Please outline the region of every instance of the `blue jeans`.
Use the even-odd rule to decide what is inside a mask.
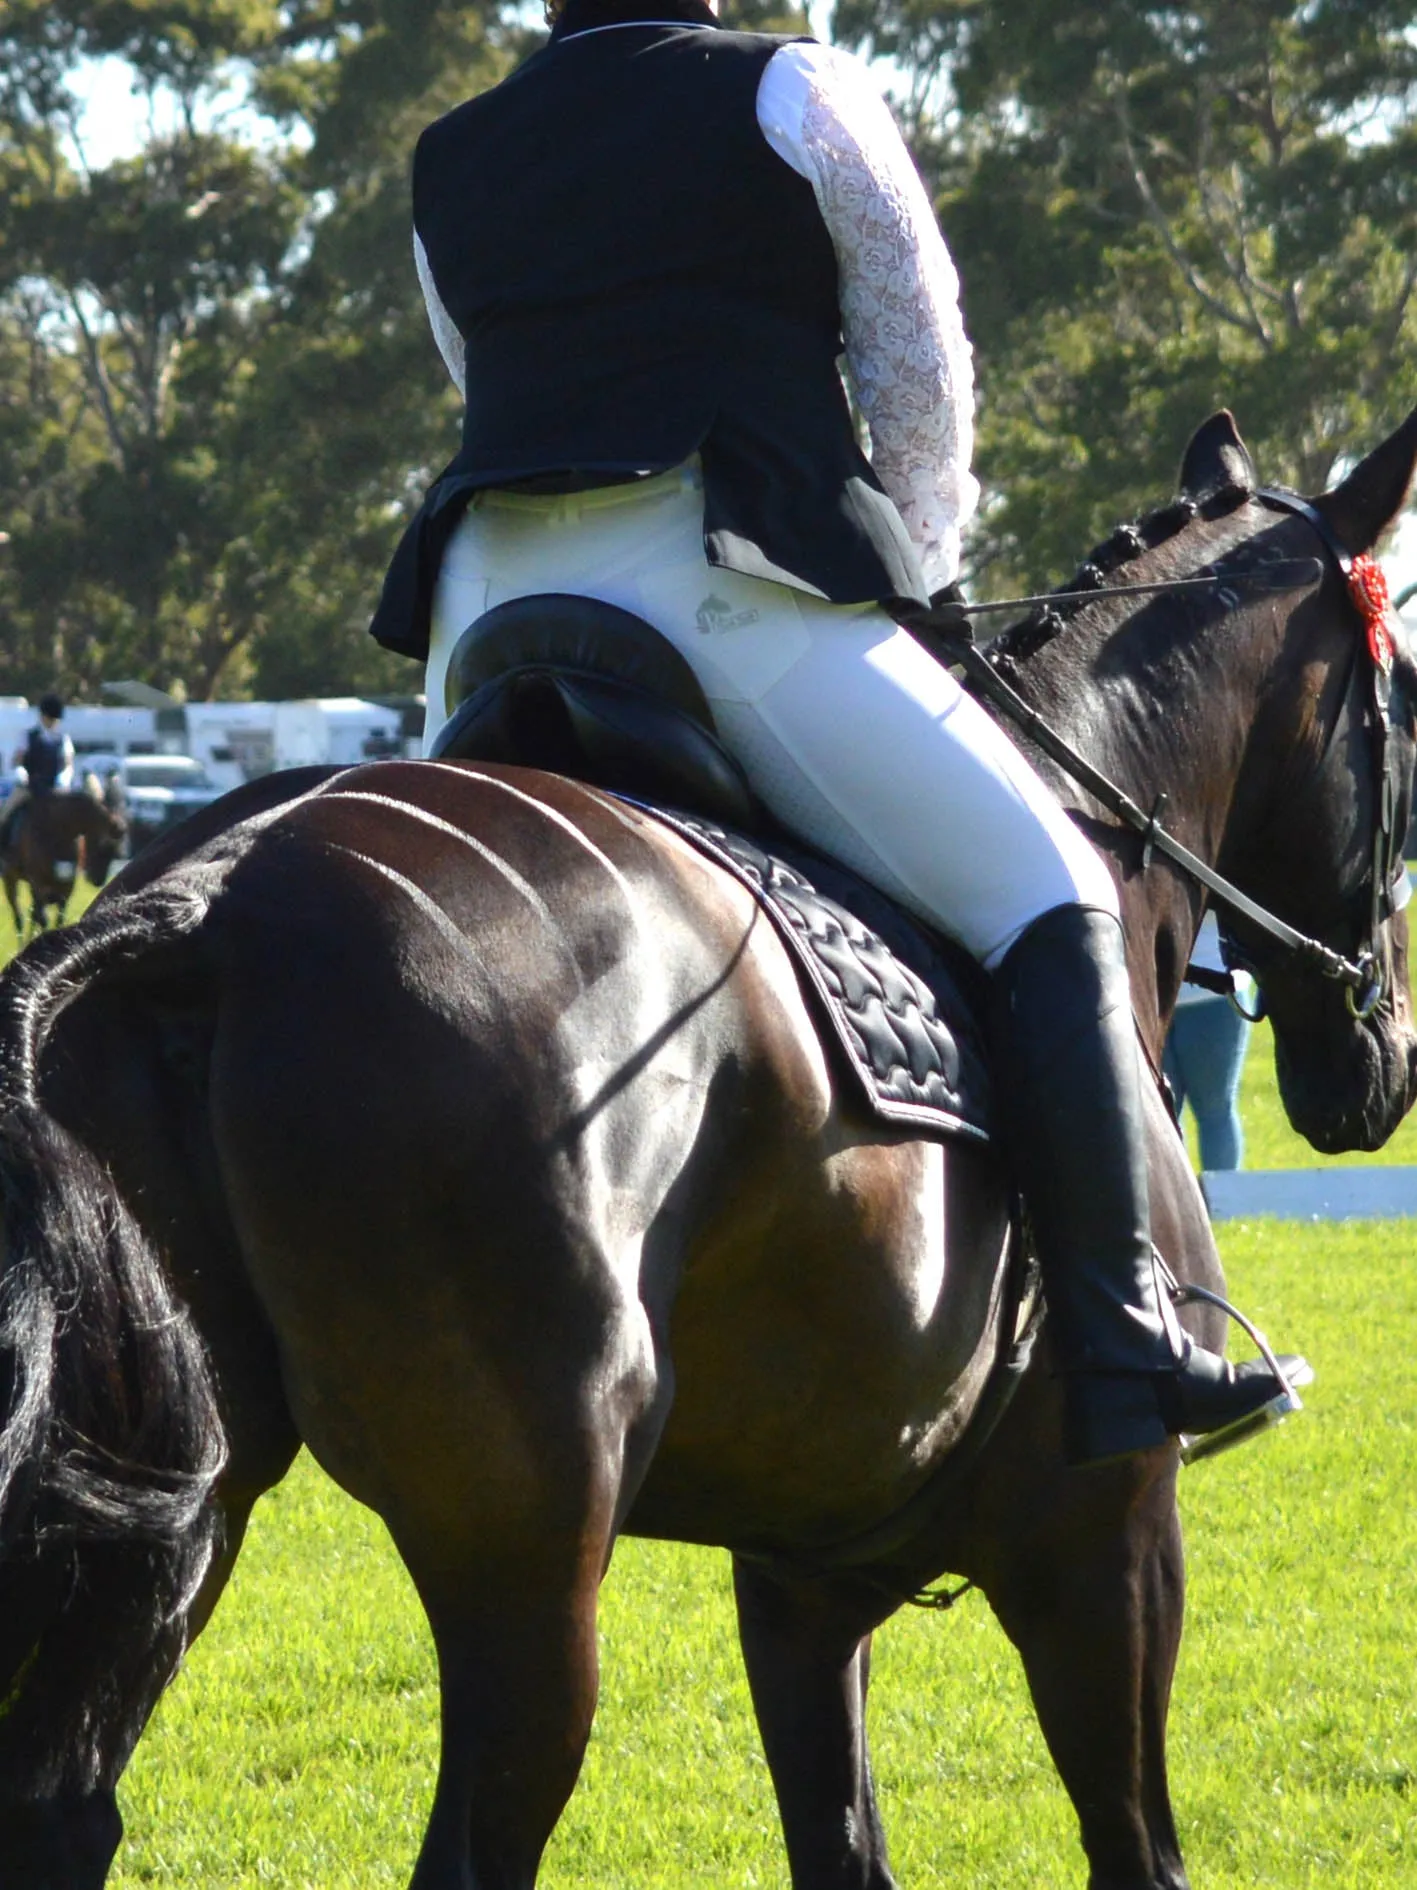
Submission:
[[[1201,1166],[1205,1171],[1240,1168],[1244,1149],[1238,1105],[1239,1084],[1251,1028],[1225,997],[1208,996],[1177,1008],[1164,1050],[1163,1069],[1176,1094],[1177,1104],[1189,1103],[1197,1124]]]

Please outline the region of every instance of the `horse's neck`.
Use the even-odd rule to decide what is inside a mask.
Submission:
[[[50,843],[57,846],[69,845],[80,839],[97,838],[100,823],[96,817],[97,807],[86,794],[56,790],[44,798],[44,832]]]
[[[1250,756],[1269,652],[1241,648],[1252,643],[1237,617],[1168,637],[1155,634],[1136,613],[1123,624],[1072,625],[1020,670],[1020,691],[1070,745],[1149,811],[1160,793],[1166,794],[1165,823],[1187,846],[1214,865],[1227,845],[1234,800]],[[1066,805],[1087,811],[1089,797],[1059,766],[1044,759],[1039,764]]]
[[[1096,608],[1080,613],[1055,639],[1018,667],[1020,692],[1073,747],[1149,812],[1165,794],[1162,818],[1169,831],[1206,862],[1225,870],[1250,804],[1262,798],[1256,777],[1257,727],[1281,632],[1271,613],[1216,610],[1214,602],[1194,602],[1163,598],[1120,617]],[[1109,820],[1089,830],[1110,857],[1119,881],[1139,1023],[1154,1053],[1159,1050],[1199,922],[1203,901],[1198,887],[1159,859],[1143,873],[1140,838]],[[1054,764],[1039,762],[1065,805],[1088,813],[1088,796]],[[1140,564],[1125,574],[1135,581],[1185,574],[1175,552],[1149,573]]]

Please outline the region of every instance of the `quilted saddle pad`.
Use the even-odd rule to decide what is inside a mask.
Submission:
[[[792,954],[829,1046],[869,1110],[880,1119],[928,1135],[988,1142],[991,1138],[990,1080],[979,1016],[984,975],[962,952],[926,931],[873,888],[834,862],[775,837],[773,850],[705,819],[634,801],[751,890]]]

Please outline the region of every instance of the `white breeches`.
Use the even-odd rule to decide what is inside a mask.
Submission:
[[[449,544],[439,579],[427,676],[426,750],[447,718],[443,682],[453,647],[472,620],[503,601],[538,592],[565,591],[597,598],[638,614],[668,638],[689,662],[710,702],[719,732],[762,801],[783,824],[949,934],[991,969],[1031,921],[1059,904],[1080,902],[1117,912],[1117,892],[1107,868],[1023,756],[984,711],[913,638],[873,606],[835,606],[807,593],[708,565],[703,548],[701,499],[695,470],[690,467],[652,480],[564,497],[481,493]]]

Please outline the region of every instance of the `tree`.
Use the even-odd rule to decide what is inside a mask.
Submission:
[[[409,496],[456,443],[456,405],[428,334],[412,266],[406,176],[414,137],[426,119],[506,70],[520,39],[491,13],[448,0],[312,0],[279,9],[263,1],[15,0],[0,23],[0,169],[13,185],[0,212],[0,478],[11,545],[0,570],[0,688],[31,692],[53,682],[92,693],[105,678],[136,674],[201,695],[254,688],[282,694],[408,685],[407,670],[379,653],[363,634]],[[67,82],[82,56],[121,53],[142,82],[176,100],[178,128],[130,161],[89,172],[65,135],[75,113]],[[239,77],[267,118],[260,141],[214,129],[210,104]]]
[[[408,161],[422,124],[504,73],[540,31],[490,0],[8,0],[0,16],[0,531],[0,690],[85,689],[131,674],[201,695],[407,688],[414,676],[364,636],[385,562],[426,478],[456,450],[459,406],[429,336],[410,260]],[[1268,474],[1313,489],[1417,399],[1417,0],[1199,0],[1186,8],[1123,0],[837,0],[837,36],[891,58],[904,116],[961,266],[981,385],[979,464],[988,496],[970,554],[994,594],[1065,576],[1089,542],[1169,488],[1179,450],[1197,420],[1218,404],[1233,405]],[[93,170],[73,141],[73,78],[83,58],[116,54],[168,109],[165,130],[134,158]],[[730,0],[729,23],[794,31],[803,23],[791,0]],[[222,116],[233,90],[248,101],[244,114]]]
[[[1417,5],[1411,0],[1196,0],[1184,7],[1104,0],[1063,8],[1038,0],[839,0],[834,21],[839,36],[895,60],[904,77],[904,110],[961,270],[981,383],[980,467],[990,495],[974,550],[995,590],[1057,579],[1090,540],[1169,487],[1179,452],[1195,423],[1216,405],[1233,406],[1269,477],[1317,490],[1344,457],[1373,440],[1417,399]]]

